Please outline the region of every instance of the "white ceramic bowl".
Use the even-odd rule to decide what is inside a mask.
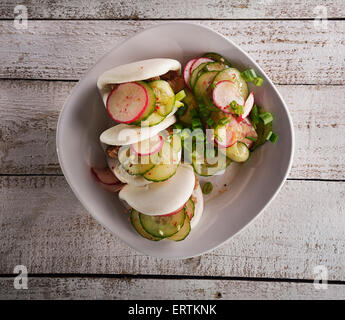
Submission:
[[[100,60],[82,79],[74,89],[65,104],[59,118],[57,132],[57,149],[61,168],[70,186],[84,207],[105,227],[134,249],[148,255],[167,258],[185,258],[202,254],[221,245],[250,222],[270,203],[281,187],[291,166],[293,154],[293,126],[287,107],[273,84],[261,68],[243,51],[228,39],[206,27],[189,23],[174,22],[159,25],[149,28],[125,41]],[[101,188],[90,173],[90,166],[106,166],[105,158],[99,142],[99,136],[102,131],[114,124],[108,116],[96,87],[97,77],[106,70],[118,65],[149,58],[174,58],[184,64],[191,58],[210,51],[218,52],[231,61],[233,65],[241,69],[252,67],[265,79],[263,87],[254,88],[256,102],[275,115],[274,130],[280,135],[277,144],[268,143],[253,153],[249,161],[241,167],[229,190],[220,194],[205,204],[204,214],[200,223],[183,242],[166,241],[153,242],[140,237],[130,224],[128,217],[116,194],[109,193]]]

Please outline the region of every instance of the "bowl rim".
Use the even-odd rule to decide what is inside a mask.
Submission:
[[[113,235],[114,235],[122,241],[128,246],[136,251],[148,256],[154,257],[167,260],[181,260],[200,256],[208,253],[224,245],[240,232],[254,222],[260,215],[272,202],[280,191],[286,180],[291,169],[293,161],[295,146],[295,135],[292,117],[283,98],[272,81],[258,63],[246,52],[238,45],[217,31],[207,26],[198,23],[185,21],[173,21],[169,22],[159,23],[149,27],[145,28],[131,36],[125,38],[100,57],[81,77],[70,93],[67,97],[59,114],[56,133],[56,150],[60,167],[63,174],[69,186],[72,190],[78,200],[94,219]],[[87,204],[83,200],[77,189],[73,185],[70,179],[66,173],[61,154],[59,148],[61,144],[60,135],[60,130],[62,121],[66,108],[67,103],[74,92],[78,90],[83,81],[99,62],[112,53],[117,47],[121,46],[130,40],[152,29],[160,28],[161,26],[172,26],[191,25],[208,31],[224,39],[237,49],[252,62],[269,83],[281,101],[287,115],[291,133],[290,137],[291,141],[291,147],[289,151],[289,161],[283,177],[277,188],[263,207],[245,224],[225,240],[213,247],[204,251],[192,255],[164,257],[153,254],[149,254],[133,246],[124,239],[115,233],[107,226],[98,220],[94,215]]]

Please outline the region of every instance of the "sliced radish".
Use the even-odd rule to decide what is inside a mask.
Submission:
[[[248,147],[249,148],[251,147],[254,142],[252,140],[245,138],[247,137],[251,137],[256,139],[258,136],[253,126],[248,119],[249,118],[245,118],[244,120],[239,123],[238,140],[245,143]]]
[[[185,66],[184,71],[184,80],[187,87],[190,88],[189,79],[190,81],[191,71],[191,67],[193,64],[197,59],[195,58],[190,60],[189,60]]]
[[[92,167],[91,170],[91,171],[97,179],[100,182],[107,185],[112,185],[118,183],[119,181],[112,172],[109,168],[103,168],[101,169]]]
[[[190,74],[201,64],[207,62],[214,62],[214,60],[208,58],[202,57],[203,58],[199,58],[194,61],[191,66],[190,70]]]
[[[226,148],[231,146],[235,143],[237,142],[236,135],[236,128],[227,125],[220,129],[217,133],[217,137],[214,138],[215,143],[221,148]]]
[[[92,173],[103,188],[108,191],[113,192],[117,192],[123,187],[123,183],[120,182],[115,176],[109,168],[103,168],[101,169],[92,167],[91,170]]]
[[[148,139],[143,140],[131,145],[131,150],[140,156],[146,156],[154,154],[158,152],[162,149],[164,140],[162,136],[163,135],[156,135]]]
[[[231,146],[238,141],[245,143],[249,149],[254,142],[252,140],[245,138],[248,137],[257,138],[257,134],[254,128],[248,119],[246,118],[241,121],[237,121],[236,117],[230,115],[229,118],[230,122],[224,126],[216,129],[215,136],[214,140],[220,148],[226,148]]]
[[[239,105],[243,105],[244,104],[244,100],[239,93],[237,87],[234,82],[233,82],[229,80],[224,80],[219,82],[218,82],[214,89],[213,90],[213,100],[216,106],[222,111],[229,114],[233,112],[232,111],[230,107],[230,103],[235,100]]]
[[[101,183],[99,184],[103,187],[102,188],[110,192],[114,192],[112,193],[118,192],[122,189],[125,184],[121,183],[116,184],[112,185],[108,185]]]
[[[231,146],[238,141],[238,133],[240,126],[238,122],[237,123],[236,118],[230,115],[229,118],[230,122],[225,125],[220,127],[215,128],[215,136],[214,140],[219,147],[222,148],[226,148]]]
[[[163,215],[159,215],[162,216],[169,216],[173,215],[177,213],[184,208],[185,204],[183,204],[180,208],[170,213]]]
[[[139,119],[140,117],[145,111],[148,106],[148,94],[146,88],[140,84],[135,82],[130,82],[121,84],[114,88],[107,98],[107,110],[111,118],[116,121],[122,123],[131,123]]]
[[[253,108],[254,102],[254,95],[251,91],[244,105],[244,113],[238,117],[242,120],[246,118],[249,114],[252,108]]]

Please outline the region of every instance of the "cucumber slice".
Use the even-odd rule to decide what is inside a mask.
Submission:
[[[170,240],[177,241],[181,241],[185,239],[189,234],[191,230],[190,220],[188,216],[186,214],[184,223],[182,227],[178,232],[173,235],[167,238]]]
[[[244,162],[248,160],[250,155],[250,152],[246,144],[242,142],[238,141],[238,142],[231,146],[225,149],[225,153],[228,158],[235,162]]]
[[[151,170],[159,160],[159,156],[158,153],[148,156],[136,156],[130,151],[130,147],[124,147],[126,148],[121,148],[118,154],[118,158],[122,166],[129,174],[134,175],[142,175]]]
[[[156,182],[161,182],[167,180],[175,174],[179,165],[180,164],[159,164],[155,166],[151,169],[152,170],[147,171],[143,176],[146,180]]]
[[[211,62],[213,63],[208,63],[204,68],[205,71],[221,71],[225,69],[226,68],[228,68],[228,66],[226,66],[226,65],[219,62]]]
[[[219,54],[218,53],[210,52],[205,54],[204,53],[203,57],[206,57],[218,62],[219,62],[228,66],[231,67],[231,63],[225,58]]]
[[[191,75],[190,80],[190,84],[191,88],[193,88],[196,82],[198,77],[199,77],[199,72],[203,71],[201,70],[210,62],[203,62],[205,63],[201,63],[198,67],[194,69]]]
[[[182,123],[188,126],[192,124],[191,110],[198,109],[198,104],[193,94],[188,90],[186,90],[186,96],[183,100],[183,102],[187,108],[185,112],[181,115],[179,115],[179,112],[177,112],[179,119]]]
[[[164,120],[166,118],[162,116],[155,110],[146,120],[140,122],[140,125],[146,127],[150,127],[158,124]]]
[[[163,80],[154,80],[156,81],[149,82],[149,84],[152,88],[156,97],[156,112],[160,115],[164,117],[171,113],[173,109],[175,102],[175,95],[173,90],[168,82]]]
[[[180,152],[182,147],[182,144],[180,135],[176,134],[172,134],[171,137],[170,144],[175,152]]]
[[[193,218],[195,210],[195,204],[194,202],[190,197],[185,206],[186,214],[189,218],[190,221]]]
[[[223,80],[229,80],[234,82],[238,88],[239,93],[245,101],[247,99],[248,95],[248,87],[246,82],[237,69],[233,68],[228,68],[221,71],[220,71],[218,75],[215,78],[212,84],[212,88],[214,88],[218,82],[222,81]]]
[[[206,72],[200,75],[197,80],[193,89],[193,91],[199,103],[203,103],[206,107],[217,110],[218,108],[213,104],[212,93],[212,89],[210,85],[212,84],[214,80],[218,73],[218,71],[209,71],[211,72]]]
[[[201,176],[212,176],[223,170],[225,170],[227,167],[231,162],[231,160],[226,157],[224,155],[219,157],[218,162],[214,164],[209,164],[205,162],[203,163],[198,163],[196,158],[194,156],[192,159],[192,165],[194,169],[195,173],[196,173]]]
[[[185,221],[185,216],[186,216],[184,207],[174,215],[164,216],[151,216],[139,213],[139,218],[142,226],[144,230],[153,236],[163,238],[169,237],[177,233],[182,228]]]
[[[135,230],[143,237],[149,240],[154,241],[159,241],[163,238],[153,236],[147,232],[145,230],[142,226],[139,217],[140,213],[134,209],[132,209],[130,213],[130,220]]]
[[[162,148],[159,152],[160,159],[160,163],[158,164],[177,164],[180,162],[180,158],[178,153],[168,141],[165,141]]]

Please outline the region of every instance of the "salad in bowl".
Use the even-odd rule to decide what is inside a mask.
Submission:
[[[245,163],[249,158],[251,153],[268,141],[275,143],[279,137],[273,130],[273,115],[255,103],[255,90],[248,92],[248,82],[261,87],[263,80],[254,69],[239,70],[225,57],[217,53],[211,52],[189,60],[183,68],[178,60],[164,58],[143,60],[119,66],[106,71],[98,78],[97,87],[109,116],[116,124],[101,133],[100,140],[108,166],[104,168],[92,167],[91,170],[101,187],[116,194],[123,204],[135,231],[143,238],[154,241],[168,240],[181,241],[187,238],[203,218],[204,196],[214,192],[211,180],[212,176],[220,176],[233,169],[232,163]]]

